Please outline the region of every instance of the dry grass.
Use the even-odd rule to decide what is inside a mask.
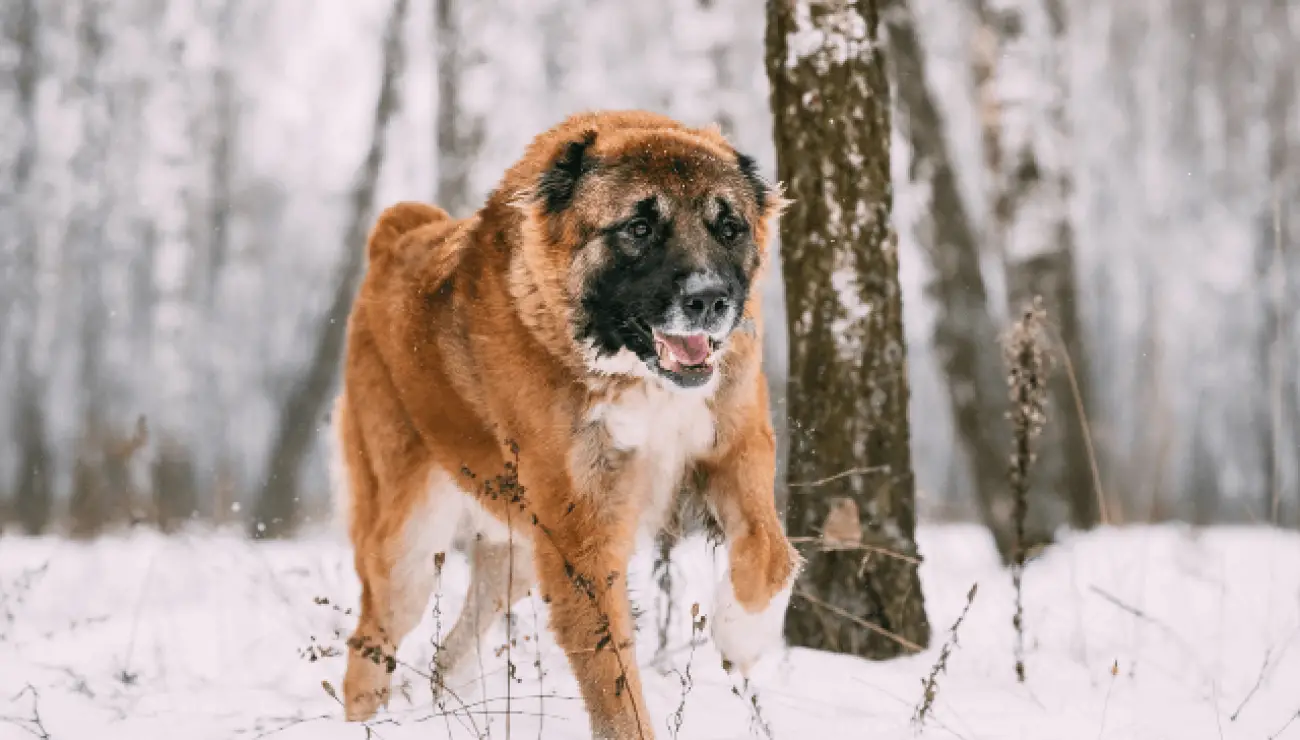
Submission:
[[[913,715],[913,721],[919,729],[924,723],[932,708],[938,692],[938,678],[941,673],[946,673],[948,660],[953,649],[958,646],[958,630],[964,621],[977,594],[978,584],[973,584],[966,597],[966,603],[962,611],[949,630],[949,637],[942,646],[939,657],[933,666],[927,678],[922,681],[923,689],[922,698]]]
[[[1026,559],[1025,532],[1031,471],[1036,458],[1035,446],[1046,420],[1047,381],[1051,368],[1048,354],[1043,350],[1046,345],[1046,317],[1041,298],[1035,298],[1011,328],[1004,340],[1003,352],[1007,366],[1011,405],[1009,416],[1012,423],[1013,444],[1008,477],[1014,500],[1014,540],[1011,569],[1015,596],[1013,624],[1016,633],[1015,656],[1015,671],[1019,681],[1025,681],[1022,577]]]

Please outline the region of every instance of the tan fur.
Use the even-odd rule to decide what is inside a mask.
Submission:
[[[591,373],[569,325],[578,288],[598,257],[582,247],[579,221],[651,192],[689,193],[695,187],[742,189],[731,148],[715,129],[690,129],[662,116],[639,112],[581,114],[538,136],[477,216],[457,221],[428,204],[400,203],[383,212],[369,239],[369,268],[350,317],[343,395],[336,416],[350,497],[349,528],[363,590],[360,622],[352,641],[344,690],[349,719],[369,718],[388,695],[386,659],[419,619],[432,589],[435,553],[448,550],[465,491],[502,524],[509,521],[510,537],[525,550],[510,595],[498,588],[502,603],[521,596],[534,577],[550,607],[552,632],[569,657],[598,738],[653,738],[632,648],[633,632],[625,578],[638,527],[661,525],[672,492],[692,469],[708,481],[704,492],[730,543],[731,586],[744,609],[759,611],[789,582],[796,559],[773,508],[774,444],[760,359],[758,291],[744,308],[750,330],[735,331],[722,358],[721,381],[709,397],[671,391],[652,379]],[[710,175],[704,183],[660,176],[653,165],[629,182],[593,182],[569,212],[547,217],[532,199],[536,183],[566,144],[595,130],[594,152],[606,160],[642,153],[696,158]],[[525,492],[515,506],[482,494],[484,481],[499,475],[514,456],[510,443],[518,445],[518,479]],[[769,227],[757,209],[781,203],[774,194],[765,205],[751,203],[756,242],[765,253]],[[477,569],[499,573],[512,547],[491,550]],[[642,429],[643,417],[660,428]],[[476,591],[478,602],[495,598]]]

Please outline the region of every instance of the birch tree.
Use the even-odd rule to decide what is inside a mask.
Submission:
[[[1071,163],[1067,155],[1072,148],[1068,112],[1066,10],[1061,0],[975,0],[978,24],[975,65],[982,122],[985,159],[994,188],[991,240],[1004,256],[1011,315],[1040,295],[1060,343],[1055,349],[1058,369],[1049,380],[1049,411],[1031,481],[1031,506],[1065,509],[1068,515],[1046,515],[1046,526],[1068,522],[1083,529],[1096,523],[1101,513],[1093,482],[1080,408],[1086,409],[1087,356],[1083,347],[1078,311],[1073,229],[1068,208],[1072,189]]]
[[[17,0],[4,10],[5,45],[11,46],[13,94],[18,124],[13,130],[17,135],[14,159],[7,164],[9,196],[1,214],[10,226],[0,233],[2,256],[10,265],[7,277],[6,314],[0,320],[8,320],[15,368],[13,382],[3,384],[12,393],[11,432],[17,451],[13,515],[25,532],[36,535],[47,526],[52,510],[51,453],[47,436],[42,375],[36,364],[37,317],[42,309],[37,277],[39,249],[31,196],[39,146],[39,130],[37,124],[36,89],[40,74],[39,17],[36,0]]]
[[[932,273],[925,290],[936,306],[933,343],[944,378],[956,434],[967,460],[981,518],[990,531],[1003,562],[1009,564],[1015,547],[1014,508],[1006,477],[1010,450],[1011,428],[1006,418],[1008,404],[997,327],[988,305],[988,295],[981,270],[978,234],[959,189],[954,161],[944,136],[941,115],[927,83],[925,58],[907,0],[884,0],[892,71],[897,97],[898,125],[911,149],[910,179],[929,198],[922,222],[916,226],[917,241]],[[1030,522],[1025,537],[1030,542],[1047,540],[1050,534]]]
[[[350,200],[350,220],[342,241],[342,264],[330,303],[323,317],[308,364],[284,401],[279,414],[279,426],[273,439],[267,466],[252,522],[252,534],[256,537],[273,537],[289,534],[296,523],[301,493],[298,484],[301,467],[320,428],[330,394],[334,389],[344,346],[345,332],[352,299],[364,268],[366,235],[373,217],[376,187],[385,152],[385,133],[399,106],[398,83],[404,62],[403,31],[409,0],[395,0],[386,27],[383,42],[381,81],[373,117],[368,148],[355,178]]]

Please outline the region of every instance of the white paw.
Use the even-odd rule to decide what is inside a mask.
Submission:
[[[783,625],[792,590],[793,579],[781,590],[777,592],[766,607],[756,612],[750,612],[736,600],[728,571],[717,585],[714,612],[712,619],[712,634],[714,642],[725,660],[745,678],[749,678],[754,667],[764,656],[783,647]]]

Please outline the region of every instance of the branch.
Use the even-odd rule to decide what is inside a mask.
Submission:
[[[914,652],[923,652],[923,647],[876,624],[863,619],[816,597],[801,588],[794,591],[794,593],[812,604],[853,623],[885,637]]]

